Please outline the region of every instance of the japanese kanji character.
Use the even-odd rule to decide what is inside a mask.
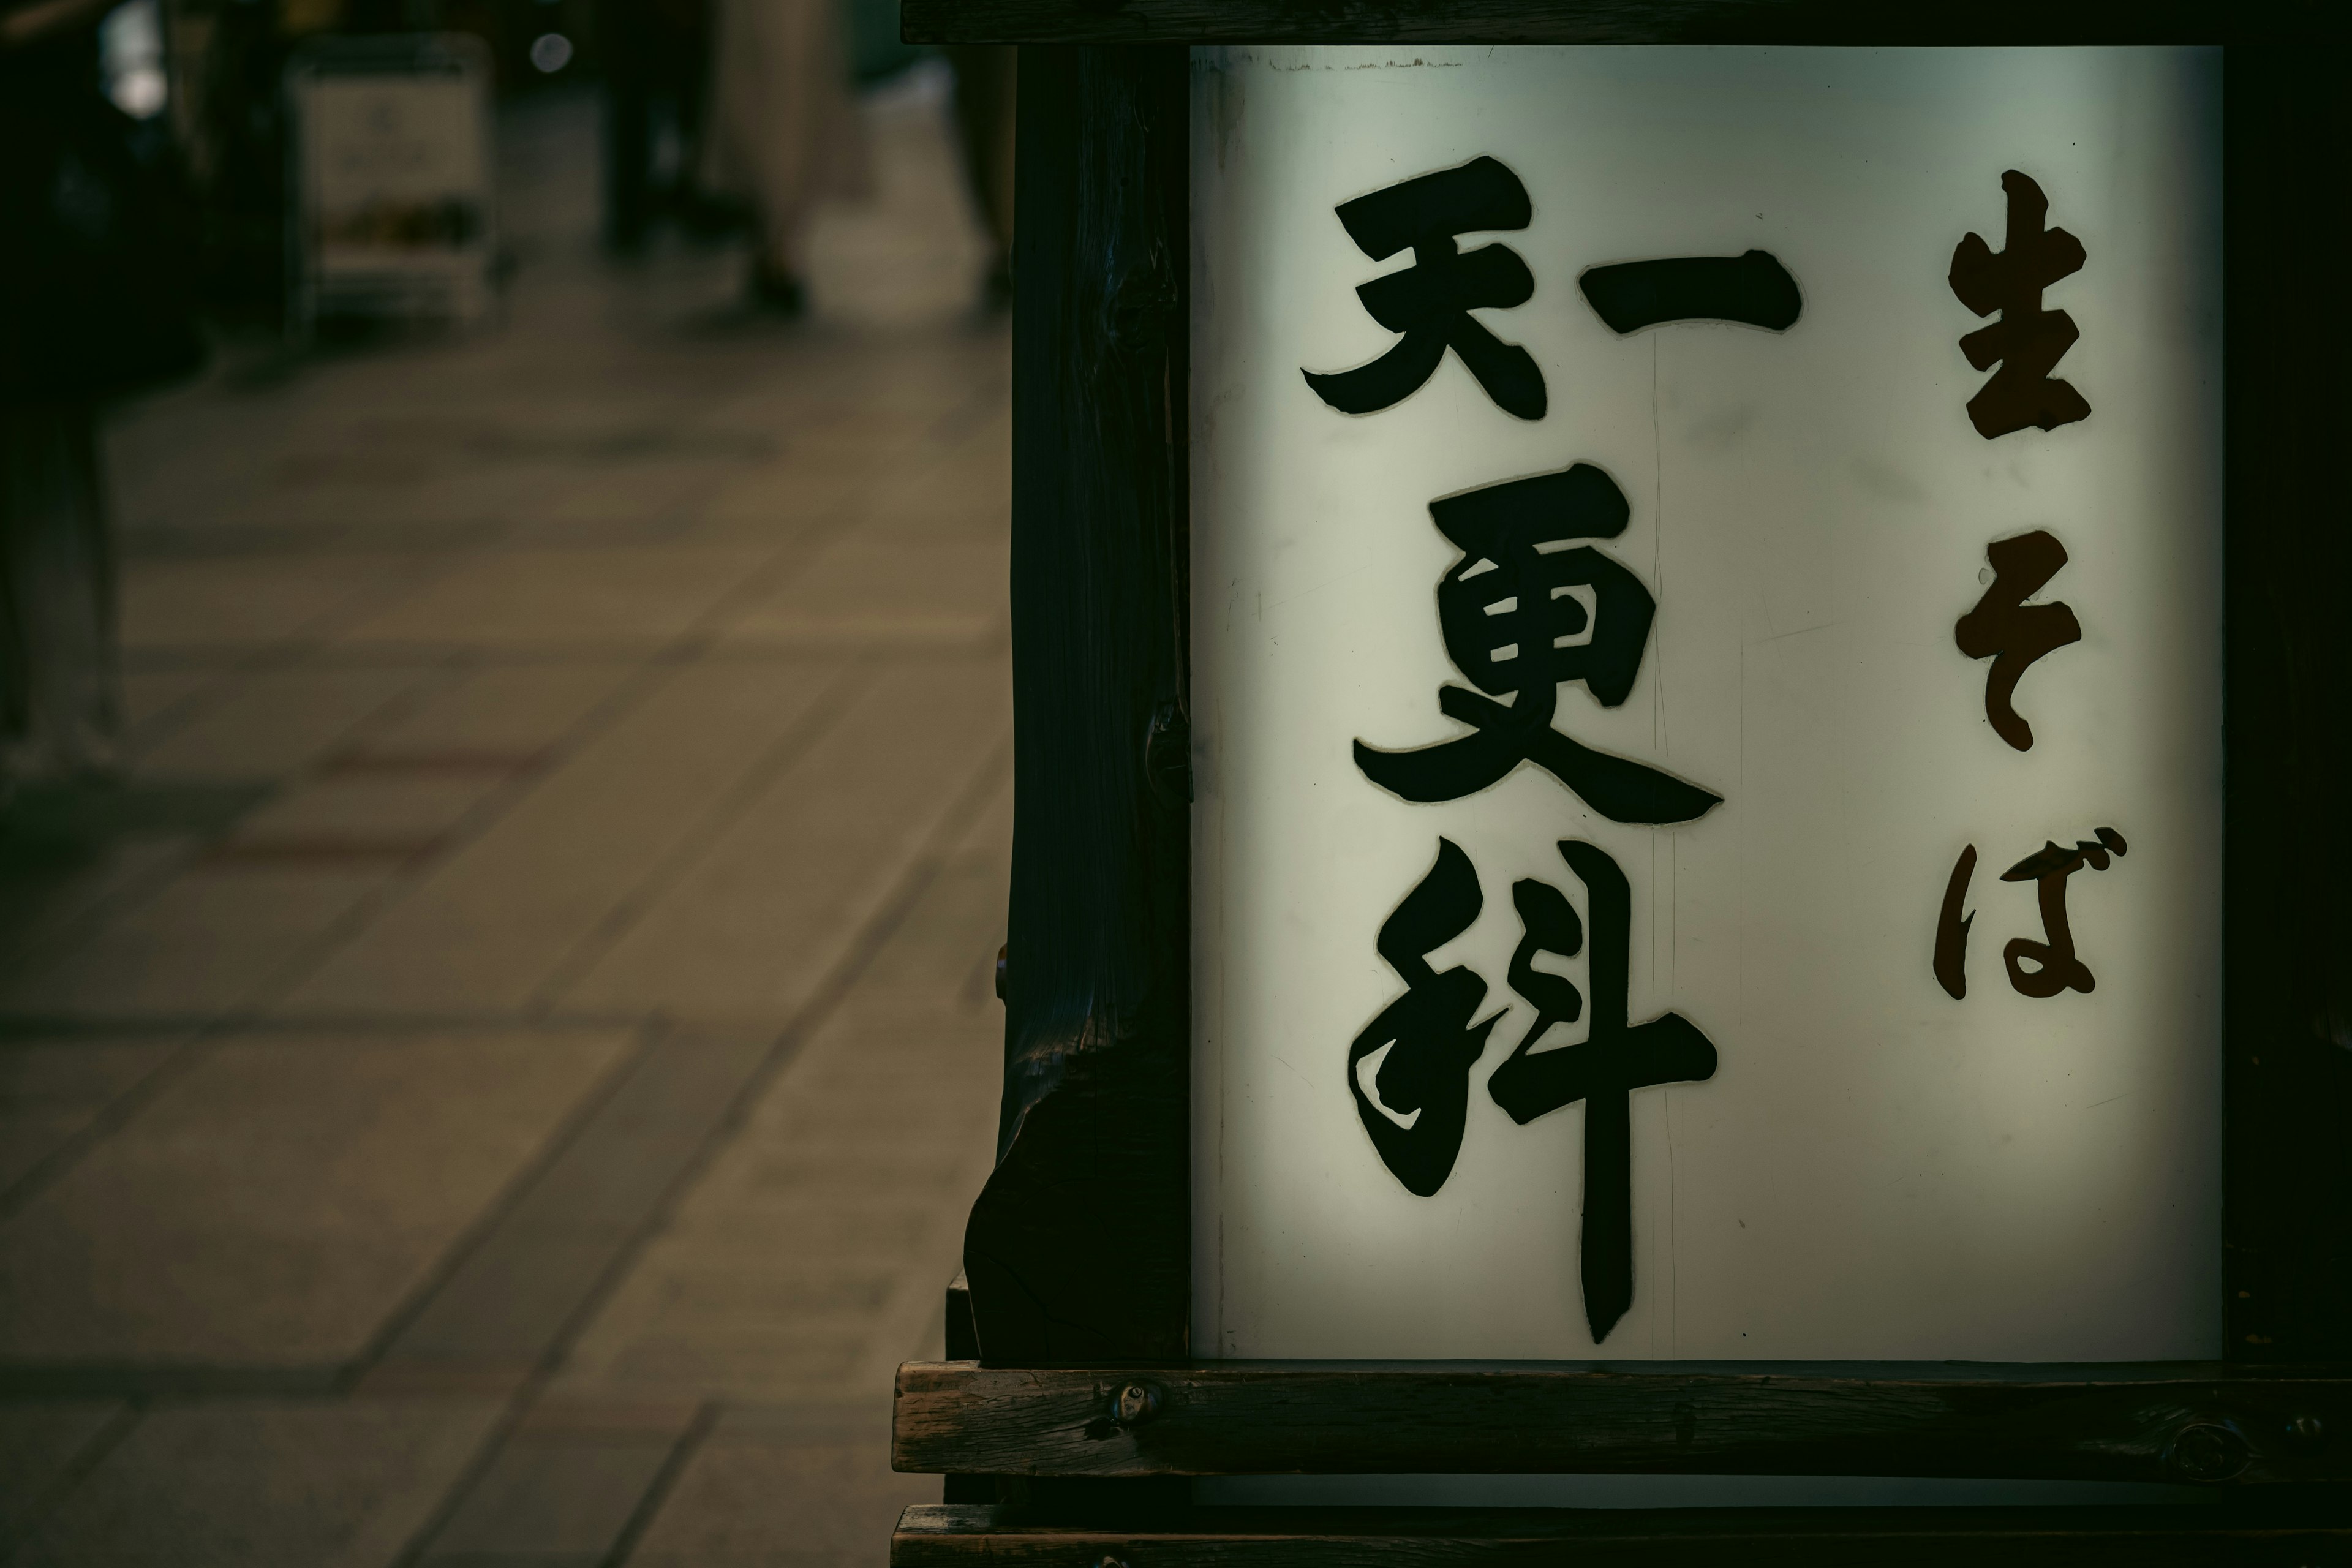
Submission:
[[[1382,326],[1404,337],[1381,357],[1352,370],[1327,374],[1301,372],[1321,400],[1345,413],[1360,415],[1391,407],[1425,384],[1450,346],[1496,405],[1522,419],[1540,419],[1548,407],[1543,375],[1527,349],[1500,342],[1468,313],[1475,308],[1514,308],[1532,297],[1534,276],[1517,254],[1498,243],[1460,254],[1455,238],[1465,233],[1526,228],[1533,210],[1518,176],[1492,157],[1483,156],[1457,167],[1425,174],[1346,202],[1335,209],[1349,236],[1376,262],[1411,247],[1414,265],[1374,279],[1356,289],[1368,312]]]
[[[1954,252],[1948,279],[1956,297],[1979,318],[2000,310],[2001,319],[1958,340],[1969,363],[1979,371],[2001,366],[1966,405],[1972,424],[1983,437],[1990,439],[2033,426],[2046,431],[2086,417],[2091,407],[2072,384],[2049,374],[2080,334],[2067,312],[2042,309],[2042,289],[2083,268],[2086,255],[2078,238],[2063,229],[2043,227],[2049,202],[2038,184],[2014,169],[2000,177],[2008,201],[2006,247],[1996,255],[1977,233],[1968,233]]]
[[[1666,321],[1729,321],[1781,331],[1795,322],[1801,311],[1801,299],[1793,279],[1770,253],[1752,248],[1738,258],[1686,258],[1623,263],[1588,269],[1579,279],[1580,291],[1607,326],[1622,335]]]
[[[1573,540],[1615,538],[1627,525],[1631,510],[1616,484],[1597,467],[1580,462],[1567,470],[1486,487],[1431,503],[1434,523],[1464,553],[1438,585],[1440,624],[1448,655],[1477,690],[1442,685],[1437,699],[1444,714],[1472,726],[1471,733],[1414,750],[1383,751],[1356,742],[1354,760],[1372,782],[1406,800],[1423,803],[1458,799],[1498,782],[1526,760],[1539,764],[1612,821],[1658,824],[1696,819],[1722,797],[1642,763],[1591,749],[1551,728],[1560,682],[1580,681],[1604,707],[1622,704],[1634,683],[1654,614],[1654,601],[1633,572],[1589,545],[1546,550]],[[1578,587],[1591,591],[1591,610],[1574,595]]]
[[[1580,1277],[1588,1324],[1596,1343],[1604,1340],[1631,1303],[1633,1288],[1630,1094],[1633,1089],[1712,1078],[1717,1066],[1717,1049],[1694,1025],[1671,1010],[1641,1025],[1629,1025],[1631,895],[1626,877],[1608,855],[1592,844],[1564,839],[1557,847],[1587,890],[1592,939],[1589,973],[1591,1009],[1588,1037],[1582,1044],[1540,1051],[1535,1048],[1553,1025],[1578,1016],[1577,991],[1570,980],[1535,968],[1532,960],[1543,952],[1573,957],[1583,936],[1571,906],[1557,889],[1532,879],[1515,885],[1514,899],[1527,930],[1509,966],[1512,987],[1535,1005],[1537,1016],[1517,1047],[1488,1079],[1489,1097],[1520,1125],[1580,1100],[1584,1105]]]
[[[1380,954],[1406,984],[1407,991],[1383,1009],[1350,1044],[1348,1060],[1349,1084],[1361,1121],[1385,1166],[1412,1194],[1429,1197],[1444,1184],[1459,1153],[1465,1124],[1469,1074],[1501,1012],[1474,1025],[1471,1018],[1486,994],[1487,983],[1465,966],[1434,973],[1426,957],[1473,925],[1484,903],[1476,875],[1465,853],[1442,837],[1433,866],[1381,925],[1375,943]],[[1361,1063],[1385,1047],[1390,1048],[1371,1078],[1378,1100],[1365,1091]]]

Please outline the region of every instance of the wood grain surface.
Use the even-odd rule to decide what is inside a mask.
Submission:
[[[1105,1563],[1161,1568],[1412,1568],[1440,1564],[1572,1563],[1577,1568],[1744,1568],[1787,1564],[1813,1568],[2036,1568],[2116,1563],[2139,1568],[2315,1568],[2347,1563],[2352,1534],[2340,1511],[2299,1500],[2284,1507],[1857,1508],[1646,1510],[1216,1509],[1128,1527],[1036,1524],[1013,1509],[910,1507],[902,1517],[891,1545],[892,1568],[954,1568],[984,1562],[991,1568],[1078,1568]]]
[[[2337,181],[2352,149],[2352,106],[2333,79],[2340,52],[2231,49],[2225,60],[2226,556],[2225,561],[2225,1355],[2242,1361],[2352,1363],[2352,824],[2344,806],[2352,767],[2352,566],[2340,460],[2351,399],[2340,367],[2352,351],[2352,323],[2341,310],[2308,307],[2343,289],[2344,204],[2310,197]]]
[[[2219,1363],[2138,1364],[1230,1362],[1167,1368],[991,1369],[973,1363],[908,1363],[899,1370],[892,1461],[899,1470],[1090,1477],[1309,1473],[1667,1473],[1932,1476],[2208,1483],[2229,1488],[2352,1479],[2352,1374],[2234,1370]]]
[[[1188,790],[1146,767],[1157,717],[1181,718],[1186,699],[1187,63],[1182,49],[1024,49],[1020,67],[1012,569],[1015,822],[1005,967],[1006,1037],[999,1162],[971,1214],[963,1254],[979,1355],[992,1363],[1182,1357],[1190,1331]],[[1187,752],[1181,733],[1158,750],[1181,773]]]
[[[2189,0],[2151,0],[2126,7],[2108,0],[1988,0],[1974,5],[1886,5],[1878,0],[902,0],[904,38],[917,43],[1738,43],[1854,45],[2156,43],[2216,43],[2326,36],[2340,26],[2336,7],[2299,0],[2222,6]]]

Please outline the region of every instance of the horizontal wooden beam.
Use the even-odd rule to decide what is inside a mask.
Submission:
[[[898,1372],[893,1463],[900,1471],[1067,1477],[1247,1474],[1515,1473],[1800,1474],[2178,1481],[2231,1485],[2352,1480],[2352,1367],[2247,1369],[2204,1363],[1994,1365],[1980,1363],[1234,1362],[1152,1368],[985,1368],[974,1362],[906,1363]]]
[[[1974,0],[1969,4],[1885,4],[1883,0],[901,0],[902,35],[912,43],[1140,44],[1145,43],[1509,44],[1513,43],[1923,45],[1937,44],[2220,43],[2319,36],[2334,6],[2290,0],[2244,0],[2227,7],[2203,0],[2147,0],[2125,7],[2102,0]]]
[[[1634,1510],[1215,1509],[1122,1527],[1029,1523],[1013,1509],[923,1505],[906,1510],[892,1541],[891,1568],[1064,1568],[1104,1562],[1177,1568],[1423,1568],[1444,1563],[1573,1563],[1576,1568],[2039,1568],[2114,1563],[2137,1568],[2227,1568],[2341,1562],[2352,1540],[2352,1524],[2309,1508],[2253,1514],[2237,1508],[2127,1507],[1908,1509],[1864,1508]]]

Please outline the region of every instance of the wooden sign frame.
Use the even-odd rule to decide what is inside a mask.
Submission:
[[[1013,557],[1016,800],[1000,1163],[972,1209],[946,1362],[901,1368],[893,1430],[897,1468],[949,1474],[949,1504],[908,1511],[892,1562],[1356,1563],[1383,1557],[1717,1563],[1729,1544],[1763,1562],[2352,1563],[2352,900],[2345,798],[2352,777],[2352,517],[2339,477],[2352,334],[2341,305],[2347,116],[2316,9],[2144,5],[2121,23],[2084,5],[1869,6],[1794,0],[1440,4],[1435,0],[905,0],[909,41],[1021,43]],[[1187,370],[1188,45],[1192,42],[2223,43],[2225,384],[2224,1225],[2225,1360],[2156,1365],[1191,1361]],[[1638,1472],[2176,1480],[2229,1493],[2221,1509],[1612,1510],[1187,1510],[1187,1477],[1211,1474]]]

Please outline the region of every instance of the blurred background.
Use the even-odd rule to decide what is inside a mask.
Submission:
[[[1006,617],[1011,52],[925,55],[898,44],[895,5],[824,0],[0,0],[0,1562],[380,1565],[882,1563],[896,1511],[940,1486],[887,1468],[892,1369],[941,1349],[941,1299],[992,1149],[1002,1026],[992,983],[1009,863],[1011,720]]]

